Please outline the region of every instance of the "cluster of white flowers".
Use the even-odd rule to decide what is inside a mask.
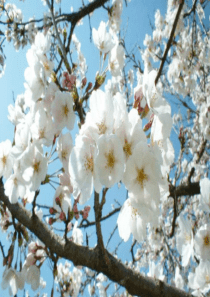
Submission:
[[[57,212],[57,218],[60,218],[59,214],[67,214],[71,207],[70,195],[72,191],[68,169],[68,161],[72,145],[71,135],[69,133],[63,134],[61,132],[65,127],[70,130],[74,128],[75,116],[73,109],[73,99],[70,93],[59,91],[55,83],[53,83],[50,77],[53,69],[53,63],[47,57],[50,45],[50,34],[37,33],[33,46],[27,51],[27,59],[29,66],[25,72],[25,93],[17,98],[14,106],[10,105],[8,118],[15,126],[15,135],[13,145],[8,139],[0,144],[0,176],[5,179],[4,187],[5,193],[8,197],[11,203],[16,203],[20,197],[24,203],[31,203],[35,197],[35,193],[47,177],[48,165],[51,157],[51,153],[47,153],[45,148],[51,146],[55,141],[55,136],[60,134],[57,144],[57,152],[65,171],[60,177],[61,184],[56,191],[53,205]],[[6,267],[3,278],[2,288],[5,289],[9,286],[10,293],[15,295],[18,289],[22,289],[25,282],[30,283],[33,290],[36,290],[40,284],[40,269],[35,264],[38,259],[41,263],[45,258],[45,253],[43,248],[32,242],[29,246],[28,254],[24,265],[21,271],[17,272],[11,267]],[[9,213],[5,209],[1,217],[1,225],[4,230],[8,229],[9,217]],[[80,236],[77,231],[74,231],[78,238],[79,244],[81,244]],[[55,199],[59,199],[59,204],[55,203]],[[34,211],[39,217],[39,212]]]
[[[17,271],[11,267],[7,266],[6,267],[3,274],[3,278],[2,280],[1,287],[4,291],[8,286],[9,290],[9,294],[13,296],[17,294],[18,289],[22,290],[24,287],[25,283],[27,283],[31,285],[32,290],[37,290],[40,286],[41,284],[43,287],[43,282],[41,278],[40,277],[40,268],[36,265],[36,261],[43,262],[46,255],[44,248],[42,244],[38,242],[31,242],[28,246],[28,254],[25,261],[21,271]]]
[[[151,134],[153,138],[149,146],[146,137],[142,127],[142,122],[136,109],[132,108],[128,114],[127,110],[125,97],[119,92],[112,96],[108,91],[104,92],[100,90],[94,91],[91,96],[89,105],[90,109],[86,116],[86,120],[76,138],[70,157],[69,169],[73,188],[73,195],[75,199],[79,198],[79,202],[82,204],[89,200],[94,189],[99,193],[103,186],[109,188],[122,180],[129,192],[129,198],[125,203],[120,213],[118,221],[120,235],[126,242],[131,232],[139,241],[146,236],[146,226],[148,222],[156,224],[159,211],[160,193],[160,187],[164,188],[166,180],[161,173],[167,171],[165,167],[170,165],[173,158],[167,157],[163,158],[171,149],[170,145],[162,145],[160,150],[158,142],[165,140],[170,142],[168,138],[170,134],[171,125],[166,126],[164,121],[170,121],[170,107],[162,97],[154,88],[154,79],[150,86],[146,81],[143,85],[145,89],[145,96],[149,106],[151,115],[155,111],[156,125],[161,127],[159,130],[159,135],[152,130]],[[151,82],[152,72],[147,80]]]
[[[27,24],[23,24],[23,18],[22,11],[15,6],[17,5],[10,3],[6,3],[5,5],[3,4],[1,5],[5,8],[3,9],[6,19],[7,24],[8,22],[8,27],[5,32],[5,36],[8,42],[14,41],[13,42],[14,46],[16,50],[19,50],[22,46],[22,48],[26,46],[28,42],[32,43],[37,32],[37,29],[33,18],[31,18]]]
[[[78,296],[80,287],[82,280],[82,274],[81,270],[75,267],[74,267],[72,271],[70,271],[71,264],[67,262],[65,262],[65,264],[60,263],[58,264],[56,274],[55,281],[58,285],[58,286],[57,290],[60,291],[62,296],[67,297],[69,296],[76,297]]]
[[[204,74],[209,72],[209,40],[207,35],[202,33],[204,12],[201,0],[196,7],[196,13],[202,25],[195,24],[196,29],[189,25],[184,27],[184,14],[188,8],[184,5],[174,36],[175,47],[170,50],[167,57],[169,62],[166,68],[166,75],[161,78],[165,90],[176,96],[183,103],[181,119],[179,114],[174,116],[174,125],[178,126],[178,136],[182,150],[177,161],[180,167],[171,183],[175,185],[177,181],[188,184],[190,175],[192,183],[199,182],[201,195],[177,197],[177,204],[173,207],[173,199],[165,199],[169,194],[161,192],[163,198],[161,208],[162,212],[157,225],[159,226],[156,230],[148,229],[148,240],[142,247],[144,253],[137,251],[136,258],[142,260],[136,265],[141,268],[146,265],[152,261],[153,265],[166,265],[169,274],[174,275],[174,280],[170,279],[178,288],[183,289],[189,286],[194,296],[203,296],[209,292],[209,253],[210,249],[209,232],[209,194],[210,190],[209,169],[209,156],[205,149],[209,149],[209,131],[210,127],[209,100],[210,81],[209,76]],[[138,86],[134,90],[135,106],[141,115],[149,117],[147,106],[153,110],[154,116],[150,118],[152,122],[151,133],[151,141],[155,141],[154,147],[159,146],[162,152],[161,171],[163,175],[169,173],[171,165],[174,159],[174,152],[169,137],[172,123],[170,108],[166,102],[159,103],[158,96],[152,96],[153,90],[149,87],[151,100],[144,100],[148,93],[143,84],[146,78],[145,74],[138,77]],[[144,41],[145,49],[141,51],[142,56],[146,70],[150,77],[147,85],[154,81],[157,72],[151,71],[153,63],[158,61],[158,57],[162,57],[164,40],[169,37],[173,23],[180,1],[169,1],[165,19],[158,10],[155,15],[155,27],[152,37],[147,35]],[[184,128],[180,125],[184,119],[184,107],[188,108],[186,117],[190,126]],[[180,254],[182,261],[180,266],[173,266],[176,260]],[[196,30],[196,39],[192,41],[194,30]],[[126,202],[132,210],[129,198]],[[173,217],[177,219],[173,228]],[[174,214],[174,207],[177,208],[178,213]],[[130,226],[135,221],[130,218]],[[159,104],[157,110],[154,102]],[[162,89],[157,84],[157,90]],[[152,72],[155,77],[152,79]],[[160,110],[164,111],[159,115]],[[134,232],[138,233],[138,228]],[[176,234],[175,239],[172,234]]]
[[[33,44],[26,54],[29,67],[25,70],[25,93],[18,96],[14,106],[9,106],[9,119],[15,127],[14,141],[6,140],[0,144],[0,177],[4,177],[4,190],[11,203],[16,203],[20,198],[24,204],[33,202],[41,185],[49,182],[51,176],[47,170],[55,150],[62,165],[62,172],[59,176],[59,183],[51,200],[49,224],[65,222],[67,232],[72,231],[71,240],[78,245],[83,245],[83,234],[76,221],[73,228],[71,221],[80,215],[86,220],[91,207],[86,205],[82,211],[77,209],[77,204],[84,204],[91,199],[93,192],[100,193],[102,189],[123,183],[128,193],[128,197],[123,203],[117,221],[119,235],[124,241],[128,241],[132,233],[134,241],[141,243],[142,250],[137,249],[135,257],[137,263],[128,265],[139,272],[144,266],[148,268],[147,275],[165,281],[164,266],[168,269],[169,281],[172,273],[175,277],[173,283],[182,290],[187,284],[195,296],[201,296],[210,290],[210,224],[209,220],[210,206],[210,182],[207,169],[208,157],[203,148],[210,139],[210,110],[209,101],[210,81],[208,76],[199,86],[198,82],[203,72],[208,73],[210,64],[209,40],[203,37],[198,26],[196,44],[191,44],[192,31],[185,24],[183,18],[185,6],[178,22],[175,34],[176,52],[172,48],[168,55],[169,62],[166,75],[156,84],[157,71],[153,69],[152,61],[157,62],[162,53],[161,42],[170,36],[179,1],[169,1],[165,20],[158,10],[155,15],[155,29],[152,36],[146,35],[144,42],[146,49],[141,52],[145,67],[144,73],[137,72],[137,85],[133,90],[134,74],[132,68],[128,72],[130,95],[134,94],[133,106],[128,109],[128,99],[124,86],[123,69],[125,61],[125,52],[118,36],[122,14],[123,0],[113,0],[109,13],[109,21],[100,23],[98,30],[92,29],[93,40],[100,53],[100,68],[96,75],[94,87],[91,82],[84,88],[87,82],[86,74],[87,70],[86,60],[81,51],[81,44],[74,33],[72,39],[78,55],[78,66],[73,65],[72,73],[62,72],[62,80],[60,85],[53,70],[54,64],[47,56],[51,45],[51,31],[34,35],[35,29],[33,23],[28,25],[27,31]],[[46,257],[46,251],[42,243],[32,241],[28,246],[28,252],[22,269],[18,272],[8,261],[3,275],[2,289],[9,288],[10,295],[14,295],[28,282],[35,291],[40,285],[40,268]],[[166,90],[184,97],[190,94],[196,111],[193,120],[193,127],[187,128],[179,127],[179,138],[181,146],[178,169],[172,182],[168,176],[175,157],[174,149],[170,139],[172,126],[171,107],[163,96]],[[62,296],[77,296],[82,282],[82,270],[78,267],[70,271],[70,264],[61,262],[53,272]],[[169,187],[182,179],[185,182],[199,182],[201,196],[195,195],[188,204],[186,197],[176,197],[169,199]],[[106,276],[99,274],[94,283],[87,286],[91,297],[98,288],[100,296],[107,296]],[[14,5],[8,4],[4,7],[13,23],[22,23],[22,13]],[[70,133],[74,128],[78,106],[81,107],[82,112],[80,129],[74,142]],[[8,210],[0,207],[1,215],[0,225],[3,231],[7,230],[11,216]],[[9,28],[5,36],[9,41],[13,39],[18,50],[20,44],[19,37],[12,34]],[[204,12],[200,3],[196,9],[200,20],[204,19]],[[83,119],[83,104],[87,100],[89,110]],[[176,262],[179,255],[182,260],[180,265],[171,265],[171,261]],[[35,208],[35,213],[42,221],[42,213]],[[176,115],[173,122],[179,125],[180,117]],[[94,273],[88,270],[87,275],[92,278]],[[104,80],[107,73],[112,77],[108,80]],[[186,270],[191,266],[197,267],[192,271]],[[101,86],[105,82],[104,91]],[[179,202],[184,208],[179,208]],[[74,198],[73,204],[70,197]]]

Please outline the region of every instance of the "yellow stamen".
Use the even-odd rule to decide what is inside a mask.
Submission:
[[[210,283],[210,276],[208,275],[205,276],[206,283]]]
[[[89,171],[93,173],[94,167],[93,158],[91,157],[86,156],[86,160],[84,165],[86,170]]]
[[[49,64],[48,62],[44,62],[43,64],[46,71],[48,71],[50,69]]]
[[[61,155],[62,159],[66,159],[67,155],[67,151],[65,150],[63,151],[62,151]]]
[[[113,150],[112,150],[107,154],[105,154],[106,160],[107,158],[106,169],[107,167],[113,169],[115,162],[115,158]]]
[[[33,164],[34,172],[39,172],[40,168],[39,170],[40,162],[39,160],[38,162],[37,162]]]
[[[99,130],[99,135],[104,134],[105,134],[105,133],[107,129],[106,124],[105,126],[104,122],[99,123],[101,124],[96,124]]]
[[[39,131],[39,139],[41,139],[45,137],[45,133],[44,129],[43,129]]]
[[[204,245],[207,246],[210,244],[210,240],[208,235],[206,235],[203,240]]]
[[[191,236],[189,234],[185,234],[185,240],[186,242],[190,242],[191,240]]]
[[[138,174],[136,179],[137,183],[138,183],[140,184],[142,189],[143,189],[144,183],[144,182],[148,180],[148,176],[144,173],[144,169],[142,167],[141,169],[137,169]]]
[[[63,107],[63,111],[65,116],[68,116],[69,110],[67,104],[64,106]]]
[[[2,161],[4,167],[6,165],[7,157],[5,156],[3,156]]]
[[[125,145],[124,143],[123,151],[125,152],[127,159],[131,154],[132,156],[132,153],[131,149],[132,143],[128,143],[126,139],[125,141]]]

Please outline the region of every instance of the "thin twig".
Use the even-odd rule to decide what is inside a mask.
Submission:
[[[60,37],[57,27],[55,20],[54,14],[53,11],[53,6],[52,8],[49,2],[49,0],[46,0],[46,2],[49,8],[51,13],[52,19],[56,34],[56,36],[58,40],[60,47],[62,51],[63,56],[65,64],[69,72],[71,73],[71,69],[68,62],[65,48],[60,38]]]
[[[161,64],[156,77],[155,81],[155,85],[157,85],[157,83],[161,75],[162,70],[167,57],[168,52],[171,46],[173,39],[174,39],[174,35],[178,22],[181,12],[182,9],[184,4],[184,0],[182,0],[179,6],[174,22],[171,32],[170,37],[167,44],[164,54],[162,59]]]

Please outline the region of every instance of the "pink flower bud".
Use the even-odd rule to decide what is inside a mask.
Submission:
[[[61,202],[59,197],[56,197],[55,201],[57,205],[59,205],[61,208]]]
[[[83,215],[83,219],[87,219],[88,217],[88,212],[84,211],[82,215]]]
[[[79,219],[79,213],[76,213],[75,216],[76,219]]]
[[[85,91],[87,93],[92,87],[92,83],[90,82],[89,82],[87,87]]]
[[[64,212],[61,212],[59,216],[59,218],[61,221],[65,221],[66,220],[66,216]]]
[[[73,209],[74,212],[78,212],[77,204],[74,204]]]
[[[145,125],[143,129],[145,132],[149,130],[151,128],[154,118],[154,114],[152,114],[150,118],[150,121]]]
[[[90,210],[90,206],[85,206],[84,210],[88,212],[88,214]]]
[[[51,216],[49,219],[49,225],[52,225],[54,222],[54,220]]]
[[[87,78],[85,76],[82,80],[82,87],[81,85],[82,89],[86,84],[87,82]]]
[[[57,213],[56,208],[55,210],[52,206],[49,210],[50,214],[52,215],[56,213]]]

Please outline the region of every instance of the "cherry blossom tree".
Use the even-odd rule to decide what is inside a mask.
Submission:
[[[59,5],[62,0],[41,0],[47,9],[42,19],[32,18],[23,23],[22,12],[16,5],[0,0],[1,47],[0,62],[3,76],[5,65],[4,42],[12,42],[17,51],[30,44],[26,55],[28,66],[25,71],[24,93],[17,96],[14,105],[8,106],[8,119],[14,126],[14,141],[8,139],[0,143],[0,218],[1,232],[7,234],[7,245],[1,241],[0,245],[4,269],[1,285],[2,290],[7,290],[11,296],[18,296],[28,283],[35,292],[45,285],[42,277],[44,264],[49,260],[54,281],[50,292],[44,292],[41,296],[78,296],[83,294],[93,296],[163,296],[168,297],[209,296],[210,286],[210,181],[209,177],[210,129],[210,58],[209,27],[206,23],[208,0],[168,0],[166,14],[156,10],[152,37],[146,34],[143,47],[135,54],[129,50],[121,33],[121,14],[130,1],[116,0],[82,0],[80,9],[62,12]],[[99,66],[94,81],[89,81],[89,71],[82,45],[76,34],[76,28],[82,25],[84,18],[89,18],[90,34],[93,41],[92,46],[98,49]],[[91,24],[92,15],[102,12],[106,15],[94,29]],[[121,239],[112,252],[108,245],[117,232]],[[119,245],[126,250],[126,260],[118,253]],[[52,190],[46,195],[43,189],[50,186]],[[102,227],[112,221],[112,229]],[[110,234],[105,243],[105,232]],[[171,131],[176,135],[172,142]]]

